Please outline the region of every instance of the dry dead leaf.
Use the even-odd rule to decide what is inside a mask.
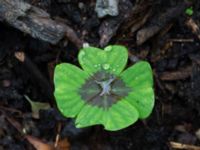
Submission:
[[[65,139],[59,140],[57,145],[56,150],[69,150],[70,148],[70,144],[67,138],[63,138]]]
[[[52,145],[45,143],[39,139],[28,135],[24,137],[29,141],[29,143],[33,145],[33,147],[37,150],[56,150]]]

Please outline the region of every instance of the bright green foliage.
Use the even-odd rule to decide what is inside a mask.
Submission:
[[[78,59],[82,69],[67,63],[63,63],[56,66],[54,78],[55,88],[55,93],[54,93],[58,107],[62,114],[67,117],[76,117],[76,127],[85,127],[100,124],[104,126],[106,130],[115,131],[127,127],[135,122],[139,119],[144,119],[148,117],[152,111],[154,104],[153,78],[151,68],[148,62],[142,61],[137,62],[136,64],[123,71],[127,63],[128,57],[128,52],[125,47],[117,45],[110,45],[103,50],[93,47],[89,47],[81,49],[78,56]]]
[[[194,12],[193,13],[193,8],[192,7],[188,7],[185,11],[186,14],[190,16],[192,16]]]

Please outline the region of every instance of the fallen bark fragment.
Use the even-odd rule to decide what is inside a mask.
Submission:
[[[137,2],[136,3],[133,8],[131,14],[126,20],[123,24],[122,28],[121,28],[124,33],[125,31],[132,34],[142,27],[145,24],[152,14],[153,7],[154,3],[150,0],[141,0]],[[131,33],[130,31],[131,29]]]
[[[31,5],[21,0],[0,0],[0,21],[1,21],[5,22],[18,29],[25,33],[29,34],[33,37],[50,43],[52,44],[56,44],[58,42],[65,36],[70,40],[75,43],[77,47],[81,47],[80,46],[81,41],[79,40],[77,36],[72,29],[63,23],[61,22],[57,22],[51,19],[49,14],[43,10],[34,6]]]
[[[141,0],[136,2],[131,10],[129,15],[128,16],[125,20],[120,27],[120,29],[116,37],[117,40],[116,43],[120,43],[120,42],[125,40],[126,42],[126,39],[132,39],[133,35],[139,29],[147,22],[152,15],[154,2],[150,0]],[[134,44],[135,46],[135,43]]]
[[[137,45],[141,45],[142,44],[150,38],[156,34],[163,28],[170,23],[179,17],[184,11],[186,7],[190,4],[184,3],[180,5],[179,5],[168,10],[166,12],[155,18],[150,21],[149,26],[143,28],[137,32],[136,41]]]
[[[147,22],[147,20],[150,16],[152,12],[151,11],[150,9],[147,14],[145,14],[143,18],[137,18],[139,19],[135,22],[136,23],[132,25],[131,30],[132,35],[134,32],[135,32]]]

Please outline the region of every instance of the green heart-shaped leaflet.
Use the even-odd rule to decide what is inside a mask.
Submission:
[[[148,62],[141,61],[124,71],[123,70],[126,65],[128,57],[128,52],[126,48],[122,46],[116,45],[106,47],[104,50],[93,47],[89,47],[81,49],[78,56],[79,62],[83,70],[73,65],[65,63],[57,65],[55,71],[54,79],[55,87],[55,93],[54,93],[58,107],[62,114],[67,117],[76,117],[76,127],[85,127],[100,124],[104,126],[106,130],[115,131],[126,127],[134,123],[139,118],[143,119],[148,117],[152,111],[154,104],[153,80],[152,75],[152,71],[150,66]],[[99,107],[102,105],[93,105],[89,103],[80,95],[79,91],[82,86],[97,72],[107,72],[114,75],[117,78],[123,81],[130,90],[127,96],[123,97],[113,104],[107,108]],[[115,92],[123,93],[123,89],[119,87],[115,87]]]
[[[120,74],[126,65],[128,58],[128,53],[126,48],[122,46],[115,45],[111,46],[112,45],[105,47],[104,51],[98,48],[92,47],[83,48],[79,53],[78,57],[79,61],[80,64],[83,69],[83,70],[92,75],[93,74],[98,71],[103,69],[107,71],[117,75]]]

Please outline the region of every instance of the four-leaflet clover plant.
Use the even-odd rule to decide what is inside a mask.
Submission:
[[[85,127],[100,124],[104,126],[106,130],[115,131],[126,127],[134,123],[139,119],[143,119],[148,117],[152,111],[154,104],[154,98],[153,83],[152,70],[148,62],[144,61],[140,61],[125,70],[124,69],[127,63],[128,57],[128,51],[124,46],[114,45],[109,45],[104,50],[93,47],[89,47],[81,49],[78,56],[79,63],[82,69],[71,64],[67,63],[63,63],[56,66],[54,78],[55,86],[55,96],[58,107],[62,114],[67,117],[75,117],[76,119],[75,123],[77,127]]]

